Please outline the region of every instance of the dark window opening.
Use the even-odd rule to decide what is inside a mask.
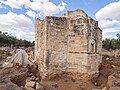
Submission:
[[[94,43],[91,43],[91,52],[94,52]]]
[[[95,52],[97,52],[97,44],[95,47]]]

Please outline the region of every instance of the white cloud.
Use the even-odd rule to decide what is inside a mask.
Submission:
[[[47,1],[41,2],[35,1],[29,4],[26,4],[25,6],[33,10],[40,12],[40,14],[42,14],[44,16],[56,14],[64,10],[66,5],[68,5],[62,1],[60,5],[56,5],[52,2]]]
[[[30,8],[32,10],[39,12],[45,16],[47,15],[51,15],[56,14],[64,10],[66,5],[68,5],[62,1],[61,0],[61,4],[60,5],[56,5],[52,2],[51,2],[48,0],[32,0],[34,1],[26,0],[11,0],[3,1],[5,0],[0,0],[0,2],[4,4],[4,5],[8,5],[9,7],[17,9],[22,9],[24,5],[26,8]]]
[[[0,8],[3,8],[2,4],[0,2]]]
[[[116,35],[116,33],[120,33],[120,1],[115,1],[117,2],[113,2],[100,9],[95,15],[95,16],[99,23],[99,26],[102,30],[103,28],[103,39],[108,38],[114,38]]]
[[[31,31],[35,30],[32,28],[34,27],[33,22],[30,18],[26,17],[25,15],[27,15],[34,18],[36,14],[37,11],[37,15],[41,16],[39,17],[43,16],[57,14],[65,9],[65,7],[67,4],[62,1],[61,0],[61,4],[57,5],[52,2],[51,2],[48,0],[0,0],[0,7],[1,9],[3,5],[3,9],[5,7],[9,9],[8,6],[11,8],[13,9],[11,10],[17,9],[24,10],[22,9],[27,9],[27,10],[26,14],[24,15],[25,14],[20,14],[18,15],[14,13],[9,11],[7,14],[0,14],[0,31],[7,32],[12,35],[17,36],[15,37],[29,40],[33,40],[34,38],[34,32]]]
[[[106,28],[110,26],[120,25],[120,21],[118,20],[100,20],[99,23],[99,27],[104,28]]]
[[[18,15],[12,12],[7,12],[9,13],[0,15],[0,31],[7,32],[12,35],[17,36],[15,37],[29,40],[33,40],[34,38],[34,32],[30,31],[31,29],[32,31],[33,27],[32,20],[25,16],[21,14]]]
[[[110,18],[115,19],[120,19],[120,1],[117,2],[114,2],[107,5],[103,8],[98,11],[95,15],[95,17],[98,19],[96,20],[100,20],[104,19],[102,20]]]
[[[96,19],[99,21],[99,25],[101,28],[105,28],[110,26],[119,25],[120,25],[120,1],[116,1],[118,2],[114,2],[107,5],[98,11],[95,15]]]
[[[34,0],[32,1],[44,2],[48,2],[50,0]]]
[[[67,4],[62,1],[60,6],[57,6],[61,9],[59,10],[62,11],[66,8],[65,7]]]
[[[31,17],[34,18],[36,14],[36,13],[30,10],[27,10],[26,14]]]
[[[103,33],[111,33],[116,32],[120,32],[120,28],[111,28],[107,29],[105,29],[104,28]]]
[[[18,2],[18,0],[10,0],[4,1],[6,0],[1,0],[0,2],[4,4],[5,5],[7,5],[11,7],[12,8],[20,9],[21,7]]]
[[[103,39],[108,38],[116,38],[116,34],[119,33],[120,33],[120,28],[109,28],[102,30],[103,34]],[[112,34],[111,35],[111,33],[112,33]]]

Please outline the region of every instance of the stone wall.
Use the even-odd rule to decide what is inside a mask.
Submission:
[[[61,69],[62,67],[62,70],[65,66],[67,59],[67,39],[68,35],[67,37],[68,31],[68,25],[67,20],[66,18],[56,17],[46,17],[47,31],[47,37],[46,35],[47,39],[47,44],[46,42],[47,46],[46,49],[48,53],[48,58],[47,58],[49,62],[47,63],[49,68],[54,69],[59,69],[57,68]]]
[[[98,72],[98,67],[100,63],[102,58],[101,54],[102,42],[102,32],[99,28],[98,26],[98,22],[89,17],[84,11],[80,10],[76,10],[74,11],[69,11],[67,12],[61,17],[48,16],[43,20],[36,19],[36,25],[35,23],[36,31],[36,44],[35,42],[36,50],[35,48],[36,56],[36,60],[37,60],[39,64],[39,68],[43,73],[51,71],[52,72],[55,70],[69,72],[93,74],[93,73]]]
[[[45,53],[46,47],[46,32],[45,21],[43,20],[39,20],[41,19],[36,18],[35,23],[35,31],[36,29],[35,34],[35,60],[38,62],[39,68],[42,72],[43,71],[45,67],[45,63],[46,51]]]

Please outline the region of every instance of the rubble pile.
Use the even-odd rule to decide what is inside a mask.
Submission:
[[[37,77],[35,73],[36,71],[35,72],[31,71],[29,70],[31,70],[30,67],[18,67],[20,68],[12,67],[6,67],[0,70],[0,86],[1,90],[44,90],[44,86],[43,88],[42,84],[40,84],[41,79],[38,77]],[[31,66],[31,68],[36,68],[33,66]],[[14,89],[8,89],[9,87],[12,88]]]
[[[113,56],[105,54],[102,59],[103,60],[100,66],[99,67],[99,73],[92,74],[94,75],[90,77],[86,77],[89,75],[84,76],[86,75],[79,74],[79,75],[76,73],[66,72],[54,70],[54,74],[53,72],[45,73],[47,75],[43,75],[45,76],[45,78],[41,78],[42,74],[45,74],[39,72],[38,66],[36,63],[32,63],[32,65],[23,64],[24,62],[24,60],[29,60],[28,57],[25,59],[19,60],[14,58],[12,61],[20,61],[23,63],[6,62],[4,62],[4,64],[2,68],[0,68],[0,90],[67,90],[65,89],[74,90],[120,90],[120,56]],[[18,53],[18,51],[12,58],[17,56],[18,59]],[[19,52],[20,55],[24,54]],[[9,60],[11,61],[11,59]]]
[[[26,52],[24,51],[26,50],[18,49],[16,54],[12,56],[10,60],[8,62],[15,64],[18,64],[24,66],[29,66],[27,65],[31,66],[34,64],[32,62],[28,60],[28,56]]]
[[[11,53],[9,51],[1,50],[0,48],[0,60],[4,60],[9,56],[11,56]]]
[[[100,90],[120,90],[120,54],[119,56],[117,52],[117,56],[115,52],[114,55],[109,53],[110,52],[106,53],[108,52],[103,52],[102,61],[101,66],[100,64],[99,72],[100,72],[98,76],[99,77],[93,78],[91,79],[93,80],[91,80],[95,86],[99,87]],[[104,89],[101,89],[102,88]]]
[[[44,86],[43,88],[42,84],[40,84],[41,79],[39,74],[38,72],[37,65],[36,65],[30,61],[29,61],[27,53],[26,54],[25,50],[19,49],[15,52],[17,53],[13,55],[10,59],[6,60],[7,61],[3,63],[1,68],[0,71],[0,86],[1,90],[44,90]]]

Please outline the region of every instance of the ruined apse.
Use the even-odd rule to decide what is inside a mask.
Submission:
[[[59,17],[51,16],[47,16],[42,20],[38,19],[40,18],[35,18],[35,59],[38,63],[38,65],[40,72],[44,72],[43,73],[51,71],[51,72],[56,70],[59,71],[72,72],[83,73],[92,74],[98,72],[98,67],[102,60],[101,52],[102,46],[102,32],[98,26],[98,22],[89,17],[85,12],[79,9],[78,9],[74,11],[68,11],[61,16]]]

